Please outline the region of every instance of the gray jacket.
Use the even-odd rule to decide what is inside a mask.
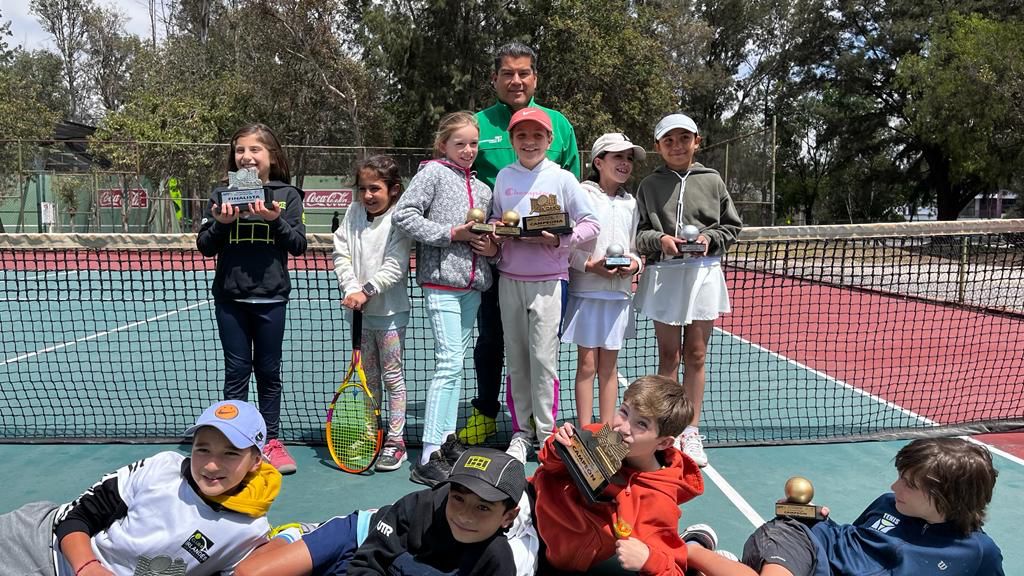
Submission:
[[[423,163],[396,205],[392,217],[392,224],[417,242],[415,263],[417,280],[421,287],[451,287],[484,291],[492,284],[492,270],[487,258],[474,254],[468,242],[451,242],[451,229],[466,222],[469,208],[478,207],[490,213],[491,190],[474,176],[472,172],[444,160],[434,160]]]
[[[739,215],[718,172],[695,162],[687,172],[680,174],[662,165],[640,183],[636,196],[639,221],[636,242],[638,252],[648,257],[648,263],[661,259],[660,239],[664,235],[677,235],[676,229],[686,224],[694,224],[709,240],[708,256],[721,256],[725,254],[729,246],[735,242],[743,225]]]

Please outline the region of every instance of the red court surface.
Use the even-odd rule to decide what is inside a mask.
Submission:
[[[726,331],[940,424],[948,424],[1003,419],[1024,419],[1024,337],[1024,320],[1014,316],[989,314],[915,299],[837,287],[733,269],[728,275],[733,312],[723,317],[718,325]],[[1014,454],[1024,457],[1024,433],[986,437],[986,441]]]

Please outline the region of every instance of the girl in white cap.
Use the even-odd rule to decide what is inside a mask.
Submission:
[[[576,344],[578,348],[578,363],[575,382],[575,392],[578,426],[586,426],[592,422],[594,403],[594,379],[596,374],[599,384],[599,417],[601,423],[610,423],[618,402],[617,356],[625,340],[635,334],[632,301],[631,278],[641,270],[641,261],[635,250],[635,235],[639,219],[635,198],[623,186],[632,174],[635,161],[644,161],[646,151],[621,133],[607,133],[594,142],[591,152],[591,175],[581,183],[600,224],[600,232],[596,238],[574,246],[570,254],[569,291],[562,337],[563,342]]]
[[[658,374],[677,379],[681,359],[683,364],[683,385],[695,408],[692,422],[679,438],[682,450],[703,468],[708,462],[698,428],[705,383],[705,356],[714,321],[719,315],[731,311],[720,259],[740,233],[742,223],[724,183],[717,172],[693,160],[701,141],[695,121],[683,114],[671,114],[662,119],[655,128],[655,149],[666,162],[640,183],[637,194],[640,217],[636,241],[638,251],[647,256],[648,265],[639,283],[635,300],[638,313],[653,319],[659,352]]]

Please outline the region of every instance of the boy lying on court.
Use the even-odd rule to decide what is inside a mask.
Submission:
[[[333,518],[304,534],[283,534],[255,552],[238,566],[235,576],[323,576],[375,574],[411,575],[415,574],[516,575],[512,551],[504,533],[519,512],[517,505],[527,485],[523,463],[500,451],[484,448],[470,448],[457,459],[447,480],[436,487],[406,495],[393,504],[374,511],[357,511],[347,516]]]
[[[981,529],[997,476],[990,454],[985,448],[957,438],[918,439],[903,447],[894,460],[899,476],[891,487],[893,492],[880,495],[852,524],[840,525],[830,519],[808,524],[791,519],[777,517],[758,528],[744,545],[742,563],[727,559],[692,541],[688,543],[691,567],[701,570],[705,576],[742,576],[759,574],[769,576],[861,576],[865,575],[922,576],[936,574],[947,576],[1000,576],[1004,575],[1000,548]],[[705,526],[694,526],[687,532],[702,532],[706,542],[717,542],[714,532]]]
[[[0,531],[6,543],[0,552],[0,571],[9,576],[141,576],[169,574],[194,576],[227,573],[254,548],[266,541],[270,527],[265,515],[280,489],[281,475],[261,458],[267,432],[264,420],[254,405],[239,401],[223,401],[208,408],[185,434],[194,435],[190,458],[169,450],[125,466],[106,476],[71,503],[60,506],[46,502],[31,503],[0,517]]]
[[[532,522],[539,533],[541,544],[538,574],[560,571],[585,572],[614,556],[624,569],[646,575],[682,575],[687,567],[687,549],[678,534],[679,505],[703,493],[703,479],[696,463],[673,446],[674,440],[693,417],[693,406],[678,383],[663,376],[644,376],[630,384],[612,420],[612,429],[621,434],[629,449],[618,476],[622,480],[611,483],[606,493],[615,499],[609,503],[590,503],[579,491],[555,448],[555,441],[568,446],[575,432],[572,424],[564,423],[547,439],[538,456],[540,466],[530,481],[535,497]],[[593,423],[585,428],[596,432],[601,426]],[[529,514],[524,511],[521,521],[530,522]]]

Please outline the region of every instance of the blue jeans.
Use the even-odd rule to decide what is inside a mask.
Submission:
[[[455,431],[462,381],[465,353],[469,347],[480,301],[480,292],[475,290],[453,291],[424,288],[423,292],[435,342],[435,372],[427,392],[423,439],[424,443],[439,444],[445,442],[444,434]]]
[[[255,374],[257,385],[258,407],[266,423],[268,440],[279,436],[281,396],[282,392],[281,363],[286,311],[286,302],[253,304],[228,300],[216,302],[215,313],[224,354],[225,366],[224,399],[248,401],[250,377]]]

